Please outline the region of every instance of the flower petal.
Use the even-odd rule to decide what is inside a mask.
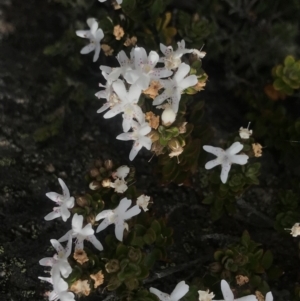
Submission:
[[[81,235],[86,237],[94,234],[94,231],[91,224],[90,223],[86,225],[85,226],[85,227],[81,229],[80,234]]]
[[[173,291],[170,296],[170,299],[173,301],[177,301],[183,297],[189,290],[189,286],[184,282],[186,281],[182,281],[178,283]]]
[[[273,301],[273,296],[271,291],[267,293],[265,297],[265,301]]]
[[[66,198],[70,198],[70,194],[69,190],[64,181],[60,178],[58,178],[58,180],[63,192],[63,196]]]
[[[134,104],[138,103],[139,99],[140,96],[142,91],[140,87],[136,84],[134,84],[130,87],[129,92],[129,101],[132,103],[136,103]]]
[[[76,33],[77,36],[83,38],[87,38],[89,39],[91,37],[90,30],[77,30]]]
[[[227,301],[234,301],[234,297],[233,293],[230,288],[229,284],[225,280],[221,280],[221,289],[223,296],[224,300]]]
[[[94,43],[90,43],[92,44],[89,44],[81,49],[80,53],[83,54],[87,54],[95,50],[96,46]]]
[[[95,52],[93,58],[93,62],[96,62],[98,60],[100,53],[101,48],[100,44],[96,44],[95,48]]]
[[[81,215],[77,215],[79,214],[75,213],[72,219],[72,226],[73,232],[78,233],[81,231],[83,223],[83,216]]]
[[[148,58],[147,59],[147,54],[144,48],[140,47],[136,47],[134,50],[135,60],[135,68],[137,69],[143,64],[147,64]]]
[[[88,20],[87,18],[87,23],[90,28],[91,28],[96,21],[96,19],[94,18],[89,18]]]
[[[184,63],[181,63],[179,66],[177,71],[173,77],[173,80],[179,85],[180,83],[183,79],[189,72],[190,70],[190,66]]]
[[[205,169],[209,170],[210,169],[214,168],[216,166],[221,164],[220,160],[216,159],[209,161],[205,164]]]
[[[243,165],[247,163],[249,158],[247,155],[243,154],[239,155],[233,155],[229,157],[229,160],[232,162],[230,163],[240,164],[238,165]]]
[[[138,215],[141,211],[141,210],[138,205],[135,205],[126,212],[124,213],[122,217],[123,217],[124,220],[130,219],[132,217]]]
[[[103,249],[103,246],[99,240],[97,239],[95,235],[92,235],[88,237],[89,241],[94,245],[94,247],[100,251],[104,250]]]
[[[61,214],[60,210],[57,209],[57,210],[51,212],[44,217],[45,220],[47,221],[52,220],[56,218],[61,216]]]
[[[170,295],[166,293],[164,293],[159,290],[155,288],[152,287],[148,290],[152,293],[156,295],[159,299],[159,300],[164,301],[170,301]]]
[[[57,253],[62,252],[64,253],[64,249],[61,244],[60,244],[58,240],[54,239],[51,239],[50,241],[52,245],[55,249],[57,252]]]
[[[130,140],[134,140],[133,135],[132,137],[132,133],[121,133],[123,134],[119,134],[116,138],[116,139],[126,141]]]
[[[245,296],[240,298],[235,299],[235,301],[257,301],[257,299],[255,295],[247,295],[249,296]],[[266,299],[265,301],[267,301]]]
[[[107,228],[107,225],[108,227],[111,223],[106,217],[99,225],[96,230],[96,234],[97,233]]]
[[[124,82],[120,80],[115,81],[112,85],[112,86],[115,92],[118,96],[122,102],[128,102],[127,97],[127,91],[125,87]]]
[[[124,220],[122,219],[118,219],[115,224],[115,234],[116,238],[120,241],[123,241],[124,230],[125,228],[124,224]]]
[[[50,193],[46,193],[46,196],[53,201],[57,203],[58,202],[62,200],[63,196],[55,192],[48,192]]]
[[[53,257],[46,257],[48,258],[44,258],[39,261],[39,264],[43,266],[53,266],[53,265],[55,261]]]
[[[59,242],[63,242],[68,240],[71,235],[72,237],[72,230],[69,230],[68,232],[59,239],[58,240]]]
[[[238,153],[242,150],[244,146],[240,142],[237,142],[233,143],[227,150],[226,148],[226,153],[229,155],[234,155]]]
[[[59,266],[60,272],[64,278],[66,278],[70,275],[72,271],[72,267],[70,265],[67,261],[60,261]]]
[[[172,46],[168,46],[168,47],[161,43],[160,44],[160,49],[162,53],[166,56],[168,56],[172,51],[173,53],[173,49]]]
[[[142,146],[140,143],[134,143],[134,144],[130,152],[129,157],[130,161],[134,160],[134,159],[140,150],[141,150]]]
[[[105,210],[101,211],[96,217],[95,220],[97,221],[101,219],[106,218],[112,214],[114,212],[111,210]]]
[[[148,63],[153,69],[157,63],[158,63],[159,57],[158,53],[154,51],[150,51],[150,52],[148,56]]]
[[[191,75],[185,78],[179,83],[179,87],[181,91],[182,91],[189,87],[194,86],[197,84],[198,80],[196,75]]]
[[[67,209],[66,204],[62,204],[60,207],[61,211],[61,216],[64,222],[68,221],[67,220],[70,216],[71,215],[69,210]]]
[[[225,151],[224,150],[220,148],[207,145],[204,145],[203,148],[205,151],[213,154],[218,157],[224,157],[225,153]]]
[[[152,142],[150,138],[148,137],[140,137],[139,142],[140,144],[148,150],[152,149],[151,148]]]
[[[171,76],[173,73],[173,71],[163,68],[156,68],[155,70],[154,68],[152,75],[151,73],[151,78],[156,79],[165,78]]]
[[[166,91],[166,89],[162,94],[158,95],[153,101],[152,104],[155,105],[159,105],[163,103],[169,96]]]
[[[221,179],[222,183],[224,183],[224,185],[227,181],[229,172],[231,168],[231,164],[229,160],[227,160],[222,162]]]

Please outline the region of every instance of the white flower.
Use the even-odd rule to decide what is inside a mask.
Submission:
[[[127,220],[141,212],[141,209],[136,205],[131,208],[127,210],[131,205],[132,201],[126,198],[123,198],[120,202],[118,207],[113,210],[105,210],[99,213],[96,217],[96,221],[101,220],[99,219],[104,219],[100,224],[97,229],[96,231],[97,233],[103,230],[108,226],[112,224],[115,224],[115,233],[116,237],[119,241],[123,241],[123,236],[124,230],[126,226],[125,220]]]
[[[121,166],[116,170],[115,175],[119,178],[124,180],[126,178],[130,171],[130,168],[128,166],[124,165],[122,166]]]
[[[177,301],[181,299],[182,297],[186,295],[186,294],[189,290],[189,287],[186,283],[185,285],[185,281],[182,281],[178,283],[173,291],[170,295],[166,293],[164,293],[157,289],[152,287],[149,290],[150,292],[154,294],[162,301]]]
[[[149,150],[150,150],[152,143],[151,139],[145,135],[151,132],[151,128],[147,122],[143,122],[140,124],[134,121],[132,121],[132,126],[133,132],[125,133],[123,133],[117,136],[116,139],[126,141],[130,140],[134,140],[135,141],[132,148],[130,153],[129,158],[131,161],[135,158],[137,154],[141,149],[143,147],[144,147]]]
[[[115,190],[115,192],[119,193],[123,193],[128,189],[127,182],[125,180],[121,179],[116,179],[115,182],[111,183],[110,182],[110,187],[114,188]]]
[[[123,81],[117,80],[112,85],[115,92],[120,100],[120,102],[111,107],[109,111],[104,114],[104,118],[109,118],[113,117],[122,112],[123,112],[123,122],[122,124],[124,132],[128,132],[132,125],[132,119],[135,118],[140,122],[144,119],[144,115],[140,107],[137,103],[138,103],[141,92],[141,90],[136,84],[130,86],[129,91],[127,91]]]
[[[39,264],[43,266],[48,266],[52,267],[52,278],[55,278],[61,274],[64,278],[68,277],[72,271],[72,269],[68,261],[68,258],[71,253],[72,247],[72,238],[70,235],[68,241],[66,248],[64,249],[60,243],[56,240],[55,239],[51,239],[50,241],[53,247],[56,249],[57,253],[53,257],[49,258],[44,258],[39,261]]]
[[[177,72],[175,74],[172,79],[166,80],[161,80],[162,85],[165,89],[163,93],[156,97],[153,102],[153,105],[159,105],[163,103],[166,99],[170,98],[171,100],[172,108],[175,113],[179,112],[178,111],[182,91],[188,88],[197,84],[198,80],[196,75],[190,75],[186,77],[190,70],[190,66],[184,63],[181,63],[178,68]]]
[[[137,198],[136,204],[144,210],[144,212],[148,211],[149,209],[147,208],[149,204],[150,198],[151,197],[143,194]]]
[[[89,18],[88,20],[87,18],[87,23],[90,28],[90,30],[80,30],[76,31],[77,36],[88,39],[90,40],[90,44],[82,48],[80,53],[83,54],[87,54],[93,51],[95,51],[94,57],[93,58],[93,62],[96,62],[99,57],[100,52],[101,48],[100,43],[104,36],[102,29],[98,28],[98,22],[93,18]]]
[[[242,165],[246,164],[249,158],[246,154],[235,155],[243,149],[243,145],[239,142],[234,142],[228,149],[224,150],[220,148],[206,145],[202,146],[204,150],[217,156],[217,158],[206,163],[205,168],[207,169],[211,169],[218,165],[222,165],[221,178],[221,182],[226,183],[231,166],[231,164],[237,164]]]
[[[291,229],[284,229],[287,230],[291,230],[291,233],[290,234],[294,237],[296,237],[300,235],[300,223],[295,223]]]
[[[74,204],[74,197],[70,197],[70,193],[68,188],[62,179],[59,178],[58,180],[62,188],[63,194],[63,195],[53,192],[46,193],[46,196],[50,199],[56,203],[57,203],[58,207],[54,207],[52,212],[45,216],[44,219],[48,221],[56,218],[61,216],[63,220],[64,221],[65,221],[70,217],[70,213],[68,209],[73,208]]]
[[[206,53],[206,52],[196,49],[192,49],[192,53],[197,56],[200,61],[203,57],[205,57]]]
[[[55,280],[53,284],[53,288],[54,290],[50,293],[49,298],[49,300],[54,301],[60,300],[61,301],[75,301],[75,296],[73,293],[69,292],[68,291],[68,283],[61,278],[56,281]]]
[[[165,108],[161,116],[162,124],[166,126],[170,126],[176,119],[176,114],[172,108],[170,104],[166,104],[165,107]]]
[[[234,296],[233,292],[232,292],[228,283],[224,280],[222,280],[221,283],[221,289],[223,296],[224,300],[214,300],[217,301],[235,301],[233,300],[240,301],[257,301],[256,296],[254,295],[250,295],[235,299]]]
[[[75,250],[79,249],[82,250],[84,249],[84,243],[83,245],[84,240],[87,240],[91,242],[98,250],[102,251],[103,247],[99,240],[95,237],[94,232],[90,223],[82,227],[83,225],[83,216],[76,213],[75,213],[72,220],[72,230],[68,231],[65,235],[61,237],[58,241],[62,242],[68,240],[68,239],[70,235],[74,238],[75,237],[76,239]]]
[[[140,88],[144,90],[148,88],[151,80],[158,80],[158,79],[170,76],[173,72],[164,68],[155,68],[155,67],[159,60],[159,55],[154,51],[150,51],[148,58],[147,54],[144,48],[136,47],[134,50],[134,62],[135,70],[131,70],[127,71],[124,77],[129,84],[133,84],[136,83]]]
[[[215,296],[213,292],[209,293],[209,290],[205,291],[200,290],[198,291],[199,297],[199,301],[212,301],[212,300]]]
[[[250,123],[249,121],[247,128],[245,128],[241,127],[239,131],[239,134],[242,139],[249,139],[250,135],[251,136],[253,132],[252,130],[249,130]]]
[[[178,47],[176,51],[173,51],[173,50],[172,46],[166,46],[161,43],[160,44],[160,48],[161,52],[166,56],[164,57],[159,59],[160,62],[164,62],[167,69],[176,69],[180,64],[182,55],[193,52],[195,50],[191,49],[186,49],[185,46],[185,42],[183,39],[182,41],[177,43]]]

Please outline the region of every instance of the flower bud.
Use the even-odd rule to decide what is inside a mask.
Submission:
[[[152,130],[147,136],[151,139],[152,143],[159,140],[159,135],[157,131]]]
[[[173,151],[175,151],[179,149],[180,147],[181,149],[181,146],[178,140],[174,138],[172,139],[168,142],[168,147]]]
[[[162,120],[162,124],[165,126],[169,126],[174,122],[176,118],[176,114],[170,106],[167,106],[163,112],[161,118]]]
[[[113,167],[113,161],[109,159],[110,160],[105,160],[104,165],[107,170],[111,170]]]
[[[91,225],[94,225],[95,223],[95,215],[91,213],[91,215],[90,213],[87,217],[87,223],[91,223]]]
[[[95,178],[100,174],[98,169],[96,168],[92,168],[89,173],[92,178]]]
[[[87,198],[85,197],[81,197],[83,196],[76,198],[76,202],[78,206],[79,205],[81,207],[89,206],[89,202]]]
[[[92,181],[89,185],[89,188],[92,190],[96,190],[100,189],[101,185],[100,182],[96,181]]]
[[[104,187],[110,187],[111,181],[109,178],[107,178],[103,180],[101,184],[103,188]]]

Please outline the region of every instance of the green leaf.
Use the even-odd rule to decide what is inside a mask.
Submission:
[[[286,57],[284,61],[284,65],[287,67],[289,67],[293,66],[293,65],[295,62],[295,60],[293,56],[290,55]]]
[[[212,204],[215,198],[214,196],[208,196],[206,197],[202,200],[203,205],[204,204]]]
[[[271,266],[273,262],[273,255],[271,251],[269,250],[267,250],[264,254],[261,260],[261,264],[264,268],[265,269],[269,269]]]
[[[156,235],[159,235],[161,232],[161,228],[160,223],[156,220],[154,220],[151,224],[151,228],[155,231]]]

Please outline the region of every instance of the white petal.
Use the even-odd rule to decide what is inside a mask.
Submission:
[[[147,74],[141,73],[140,72],[139,77],[135,83],[138,86],[143,90],[147,89],[149,86],[151,77]]]
[[[62,204],[60,208],[61,208],[61,215],[64,222],[68,221],[67,220],[70,216],[71,215],[69,210],[67,209],[66,204]]]
[[[54,289],[56,292],[60,292],[65,291],[68,289],[68,285],[66,281],[65,281],[61,278],[55,283],[54,281]]]
[[[189,290],[189,286],[184,282],[186,281],[182,281],[178,283],[173,291],[170,296],[170,297],[172,301],[177,301],[183,297]]]
[[[162,53],[166,56],[168,56],[172,51],[173,53],[173,50],[171,46],[168,47],[161,43],[160,44],[160,49]]]
[[[169,96],[166,91],[166,89],[164,92],[156,97],[152,103],[154,105],[159,105],[163,103]]]
[[[96,21],[96,19],[94,18],[89,18],[88,20],[87,18],[87,23],[90,28],[91,28]]]
[[[124,52],[123,50],[119,52],[117,56],[117,59],[120,65],[121,66],[125,66],[127,65],[129,60],[125,52],[125,50]]]
[[[132,138],[132,133],[123,133],[119,135],[116,137],[116,139],[126,141],[130,140],[134,140],[133,136]]]
[[[72,230],[69,230],[68,232],[59,239],[58,240],[59,242],[63,242],[68,240],[71,235],[72,237]]]
[[[224,185],[227,181],[229,172],[231,168],[231,163],[227,160],[225,161],[223,161],[222,165],[221,176],[221,180],[223,184],[224,182]]]
[[[86,237],[94,234],[94,231],[91,224],[90,223],[88,224],[80,231],[80,235],[84,236]]]
[[[140,144],[148,150],[152,149],[151,148],[152,142],[150,138],[148,137],[140,137],[139,142]]]
[[[140,122],[138,123],[142,123],[144,120],[144,114],[141,109],[140,106],[136,105],[135,104],[133,108],[134,110],[134,117]]]
[[[39,264],[43,266],[53,266],[53,265],[55,261],[53,257],[46,257],[48,258],[44,258],[39,261]]]
[[[94,43],[92,43],[82,48],[80,52],[82,54],[87,54],[95,50],[95,46],[96,47]]]
[[[134,143],[134,144],[130,152],[129,157],[130,161],[134,160],[134,159],[140,150],[141,150],[142,146],[140,143]]]
[[[91,25],[90,30],[93,35],[95,35],[96,32],[98,28],[98,22],[96,21],[92,22]]]
[[[98,60],[100,52],[101,49],[100,44],[97,44],[95,47],[95,51],[93,59],[93,62],[96,62]]]
[[[62,246],[59,242],[58,240],[52,239],[50,241],[52,245],[55,249],[57,252],[58,253],[63,251],[64,253],[64,248]]]
[[[59,268],[61,273],[64,278],[66,278],[71,274],[72,270],[72,269],[70,265],[67,261],[61,261],[59,264]]]
[[[118,96],[123,102],[127,102],[128,101],[127,98],[127,91],[125,87],[124,82],[120,80],[115,81],[112,85],[112,86],[115,92]]]
[[[194,86],[197,84],[198,80],[196,75],[191,75],[187,77],[182,80],[179,84],[180,90],[182,91],[189,87]]]
[[[249,296],[245,296],[240,298],[235,299],[235,301],[257,301],[257,299],[255,295],[247,295]],[[267,301],[266,299],[265,301]]]
[[[75,295],[73,293],[69,292],[65,291],[67,292],[63,291],[65,292],[60,293],[59,297],[61,301],[75,301]]]
[[[95,37],[96,41],[99,42],[103,39],[104,35],[103,31],[101,31],[103,30],[99,28],[96,32]]]
[[[81,231],[83,223],[83,216],[81,215],[77,215],[79,214],[75,213],[72,219],[72,226],[73,232],[78,233]]]
[[[183,79],[189,72],[190,70],[190,66],[184,63],[181,63],[179,66],[177,71],[173,77],[173,80],[176,81],[177,84],[181,84],[180,83]]]
[[[154,68],[157,63],[159,59],[159,57],[158,53],[154,51],[150,51],[148,58],[148,64]]]
[[[132,103],[137,103],[139,101],[139,97],[140,97],[142,91],[140,87],[138,85],[134,84],[130,87],[129,92],[129,101]]]
[[[116,237],[119,241],[123,241],[123,236],[125,227],[124,226],[124,220],[122,219],[118,219],[115,224],[115,235]]]
[[[152,287],[148,290],[152,293],[156,295],[159,299],[159,300],[164,301],[170,301],[170,295],[166,293],[164,293],[159,290],[155,288]]]
[[[141,210],[138,205],[135,205],[126,212],[125,212],[123,216],[122,216],[124,220],[130,219],[132,217],[138,215],[141,211]]]
[[[74,200],[75,202],[74,197],[70,197],[69,199],[65,201],[65,204],[68,209],[69,207],[69,209],[74,207]]]
[[[70,198],[70,194],[69,190],[64,181],[60,178],[58,178],[58,180],[62,189],[63,193],[63,196],[66,198]]]
[[[267,293],[265,297],[265,301],[273,301],[273,296],[271,291]]]
[[[173,71],[163,68],[156,68],[152,74],[151,73],[151,78],[156,79],[165,78],[171,76],[173,73]]]
[[[238,153],[242,150],[244,146],[240,142],[237,142],[233,143],[227,150],[226,148],[226,153],[229,155],[233,155]]]
[[[243,154],[239,155],[233,155],[229,157],[229,160],[233,163],[241,165],[243,165],[247,163],[249,158],[247,155]]]
[[[50,193],[46,193],[46,196],[53,201],[57,203],[57,202],[61,201],[63,197],[61,197],[63,196],[55,192],[48,192]]]
[[[107,226],[109,226],[111,224],[107,218],[103,220],[99,225],[96,230],[97,233],[107,228]]]
[[[108,102],[104,104],[101,108],[97,110],[97,113],[101,113],[108,109],[110,106],[110,105]],[[100,98],[102,98],[101,96]]]
[[[216,166],[221,164],[220,160],[216,159],[209,161],[205,164],[205,169],[209,170],[210,169],[214,168]]]
[[[122,124],[123,130],[124,132],[128,132],[129,131],[131,127],[132,117],[131,115],[131,118],[125,118],[123,114],[123,120]]]
[[[203,148],[205,151],[213,154],[218,157],[223,157],[225,155],[225,151],[224,150],[220,148],[207,145],[204,145]]]
[[[46,215],[44,218],[46,221],[52,220],[56,218],[61,216],[61,214],[60,210],[57,209],[56,211],[53,211]]]
[[[233,293],[230,288],[229,283],[224,280],[222,280],[221,283],[221,289],[223,296],[224,300],[227,301],[232,301],[234,300],[234,296]]]
[[[144,48],[140,47],[136,47],[134,50],[135,60],[135,66],[138,70],[138,67],[142,64],[147,64],[148,59],[147,58],[147,54]]]
[[[77,30],[76,33],[77,36],[83,38],[89,38],[91,37],[90,30]]]
[[[124,108],[124,104],[123,103],[121,104],[117,104],[111,108],[108,112],[107,112],[102,116],[106,119],[111,118],[122,112]]]
[[[114,212],[111,210],[105,210],[101,211],[96,217],[95,220],[97,221],[101,219],[106,218],[112,214]]]
[[[130,84],[134,84],[139,78],[141,73],[139,70],[130,70],[126,72],[124,76],[125,80]]]
[[[180,100],[181,99],[181,95],[179,91],[180,90],[176,90],[174,94],[172,96],[172,102],[171,106],[173,111],[176,113],[178,112]]]
[[[72,249],[72,235],[70,235],[68,241],[67,245],[65,249],[65,254],[64,258],[68,258],[70,256]]]
[[[88,238],[90,241],[94,246],[94,247],[100,251],[104,250],[103,249],[103,246],[100,242],[95,236],[96,235],[91,235],[93,236],[89,236]]]
[[[118,206],[115,210],[116,212],[122,216],[123,216],[123,215],[127,209],[131,206],[132,200],[131,200],[127,198],[123,198],[120,202]]]

